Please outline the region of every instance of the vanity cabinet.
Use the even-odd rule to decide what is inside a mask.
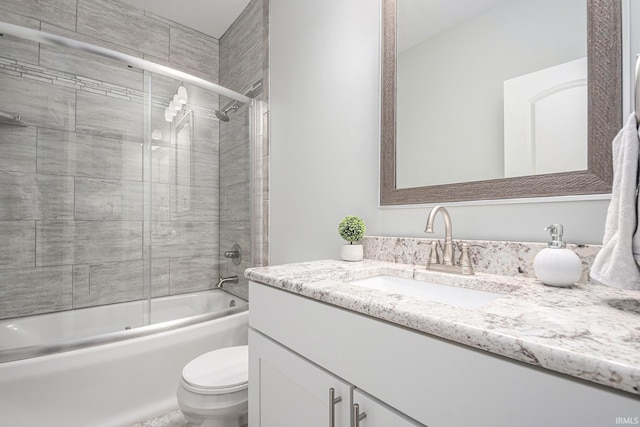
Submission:
[[[251,382],[253,389],[250,393],[250,426],[271,427],[294,426],[317,427],[351,427],[351,417],[359,413],[360,427],[377,426],[415,427],[421,424],[409,420],[367,394],[252,329],[249,333]]]
[[[578,425],[583,426],[615,426],[619,419],[640,416],[640,397],[519,362],[399,326],[269,286],[250,282],[249,387],[249,419],[251,427],[264,427],[297,425],[312,426],[329,426],[329,389],[334,388],[343,401],[336,404],[336,426],[349,426],[351,406],[355,402],[366,415],[359,427],[399,427],[421,425],[455,427],[459,426],[526,427]]]
[[[250,414],[250,425],[264,427],[295,426],[324,427],[331,426],[330,419],[333,414],[333,424],[337,427],[350,426],[349,400],[352,391],[351,385],[330,374],[251,329],[249,333],[251,387],[249,399],[251,403]],[[330,390],[333,390],[334,402],[330,402]]]
[[[365,418],[361,420],[359,425],[362,427],[372,426],[387,427],[408,427],[423,426],[419,423],[408,419],[405,415],[401,414],[359,389],[355,389],[353,393],[352,415],[355,420],[356,415],[353,405],[358,405],[359,413],[365,415]]]

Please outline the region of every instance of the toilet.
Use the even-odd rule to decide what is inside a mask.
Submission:
[[[224,348],[200,355],[187,364],[182,371],[182,377],[177,392],[177,399],[182,412],[189,422],[197,426],[208,427],[241,427],[247,424],[248,402],[248,345]]]

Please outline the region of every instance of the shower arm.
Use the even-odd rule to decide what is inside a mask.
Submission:
[[[21,116],[10,113],[4,112],[5,111],[0,111],[0,120],[16,121],[21,119]]]
[[[27,125],[28,124],[24,123],[21,116],[17,114],[5,112],[6,111],[0,111],[0,124],[4,124],[18,126],[26,127]]]

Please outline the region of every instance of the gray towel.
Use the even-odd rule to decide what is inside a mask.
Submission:
[[[602,249],[597,253],[590,273],[592,278],[603,284],[619,288],[633,290],[640,290],[640,270],[638,264],[640,260],[640,234],[637,230],[638,226],[638,197],[637,193],[640,140],[638,132],[638,124],[634,113],[629,118],[612,143],[613,159],[613,171],[614,175],[611,199],[607,214]]]

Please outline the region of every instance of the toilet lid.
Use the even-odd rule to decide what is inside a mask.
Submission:
[[[219,390],[219,391],[231,389],[235,391],[246,387],[248,382],[248,345],[224,348],[206,353],[199,356],[194,359],[185,366],[182,372],[183,378],[187,384],[202,389]]]

